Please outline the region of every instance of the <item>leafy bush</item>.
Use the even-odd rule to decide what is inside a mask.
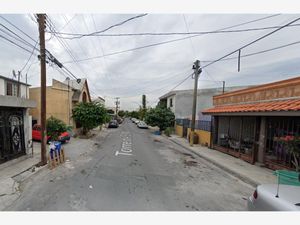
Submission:
[[[159,105],[155,107],[157,108],[153,108],[146,112],[145,119],[146,123],[150,125],[151,126],[158,126],[160,130],[161,131],[165,130],[168,126],[169,127],[173,126],[175,120],[175,116],[173,112],[168,108]]]
[[[86,135],[88,131],[106,122],[108,118],[107,115],[107,111],[102,104],[95,102],[81,102],[74,107],[72,116],[77,123],[81,124],[83,129],[82,131],[84,135]]]
[[[165,135],[169,137],[172,136],[170,135],[174,133],[174,128],[172,127],[167,127],[164,132]]]
[[[51,117],[47,119],[46,123],[47,135],[51,137],[51,140],[57,140],[60,134],[63,132],[67,131],[67,126],[63,121],[56,118],[52,116]]]

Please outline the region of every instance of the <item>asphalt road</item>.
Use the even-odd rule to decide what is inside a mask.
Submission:
[[[91,140],[73,140],[66,145],[68,161],[53,170],[44,169],[21,184],[21,196],[6,210],[21,211],[67,211],[71,210],[90,211],[143,211],[147,210],[156,211],[193,211],[246,210],[246,199],[254,191],[251,187],[234,177],[202,159],[188,152],[179,146],[171,142],[167,138],[155,135],[149,130],[138,129],[130,120],[126,120],[118,129],[108,129]]]

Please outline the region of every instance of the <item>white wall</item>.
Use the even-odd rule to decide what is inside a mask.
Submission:
[[[0,78],[0,95],[4,95],[5,91],[5,84],[4,80]]]
[[[27,98],[29,98],[29,88],[28,86],[26,90],[26,85],[22,84],[20,84],[20,97],[25,98],[26,98],[26,91],[27,93]],[[6,80],[1,78],[0,79],[0,95],[6,95]]]

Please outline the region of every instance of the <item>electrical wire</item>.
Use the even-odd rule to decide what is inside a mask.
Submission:
[[[77,62],[81,62],[91,60],[105,57],[115,55],[122,54],[128,52],[139,50],[146,48],[163,45],[166,44],[175,42],[185,40],[192,37],[195,37],[203,35],[204,34],[199,34],[191,36],[176,39],[170,40],[165,41],[151,44],[138,47],[120,51],[115,52],[106,54],[101,56],[96,56],[77,60]],[[225,30],[228,29],[244,25],[259,21],[271,18],[277,16],[281,15],[279,14],[273,14],[275,15],[268,16],[253,20],[241,23],[234,25],[229,26],[216,30],[217,31]],[[69,61],[67,61],[63,63],[72,63]]]
[[[27,61],[23,67],[21,68],[20,72],[22,72],[25,68],[30,60],[35,50],[36,45],[38,44],[38,40],[37,40],[35,45]]]
[[[102,30],[87,34],[76,34],[78,35],[77,37],[69,38],[67,39],[72,39],[81,38],[87,36],[93,36],[93,35],[106,32],[106,31],[118,26],[120,26],[132,20],[143,17],[149,14],[146,13],[144,14],[142,14],[132,17],[121,22],[110,26],[109,27]],[[59,32],[54,33],[57,34],[63,34],[65,33]]]
[[[281,14],[277,14],[273,15],[254,20],[236,25],[227,27],[221,29],[210,31],[198,31],[190,32],[187,28],[187,32],[159,32],[155,33],[153,32],[133,33],[129,33],[107,34],[101,34],[104,32],[100,31],[87,34],[73,33],[61,32],[57,32],[56,34],[65,39],[72,39],[84,37],[97,36],[109,37],[114,36],[114,37],[131,36],[160,36],[181,35],[194,35],[213,34],[244,32],[263,30],[272,29],[278,28],[278,26],[273,26],[257,28],[252,28],[236,30],[228,30],[228,29],[258,21],[276,16],[280,15]],[[296,25],[291,25],[294,26],[300,26],[300,24],[294,24]],[[64,37],[64,35],[67,36],[76,36],[74,37]],[[184,18],[186,26],[187,26],[185,18]],[[189,38],[194,37],[192,36],[190,37],[186,37]]]
[[[246,44],[239,48],[223,56],[218,59],[211,62],[207,64],[200,68],[202,69],[207,67],[227,57],[247,47],[265,38],[282,29],[299,20],[300,20],[300,16],[299,18],[295,19],[288,23],[282,26],[281,26],[273,31],[266,34],[254,40],[247,44]]]

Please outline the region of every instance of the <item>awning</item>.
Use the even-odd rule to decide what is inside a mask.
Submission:
[[[269,112],[290,111],[299,111],[300,109],[300,99],[291,99],[287,100],[281,100],[264,102],[250,103],[241,104],[227,105],[222,105],[207,109],[201,112],[204,114],[226,113],[248,112]]]

